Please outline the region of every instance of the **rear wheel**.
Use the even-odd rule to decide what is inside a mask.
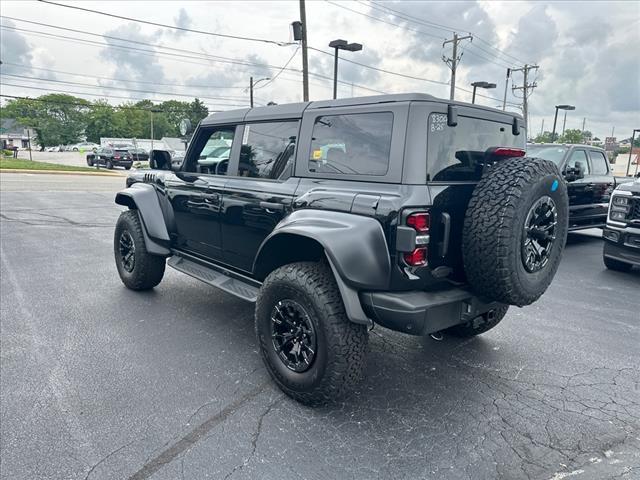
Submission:
[[[93,158],[87,158],[87,165],[91,167],[95,166],[94,165],[94,163]]]
[[[605,266],[609,269],[622,272],[628,272],[633,268],[632,264],[627,263],[619,261],[603,255],[603,259]]]
[[[122,212],[117,222],[114,237],[114,255],[118,272],[123,283],[132,290],[148,290],[159,284],[163,277],[166,263],[164,257],[151,254],[147,252],[144,239],[143,227],[136,209]]]
[[[507,306],[501,306],[475,318],[465,323],[457,325],[446,330],[445,332],[458,337],[470,337],[484,333],[498,325],[498,324],[505,316],[509,307]]]
[[[347,318],[341,296],[328,264],[305,262],[286,265],[273,271],[266,279],[260,291],[256,305],[255,326],[262,356],[269,373],[277,384],[287,395],[307,405],[318,405],[334,401],[345,395],[362,377],[368,338],[366,326],[352,323]]]
[[[489,168],[475,188],[466,212],[463,235],[463,255],[465,271],[470,284],[481,297],[507,304],[521,306],[531,304],[545,292],[557,270],[566,240],[568,225],[568,197],[565,183],[555,165],[543,159],[518,157],[497,163]]]
[[[106,164],[106,168],[109,169],[113,169],[113,165],[111,161],[109,160],[107,160]]]

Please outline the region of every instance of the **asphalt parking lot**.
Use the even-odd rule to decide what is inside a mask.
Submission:
[[[336,405],[311,410],[288,399],[272,384],[258,354],[253,329],[252,306],[169,269],[161,285],[149,293],[136,293],[123,288],[112,259],[112,233],[120,208],[113,203],[114,192],[124,185],[123,178],[9,174],[0,174],[1,294],[0,374],[2,479],[256,479],[575,479],[640,478],[640,270],[626,274],[607,271],[602,264],[599,231],[572,235],[553,285],[540,301],[523,309],[512,308],[499,327],[480,337],[463,341],[446,337],[443,341],[407,336],[378,328],[371,332],[366,380],[350,399]]]

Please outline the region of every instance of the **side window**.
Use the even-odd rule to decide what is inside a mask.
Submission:
[[[190,156],[185,171],[192,172],[220,175],[226,175],[229,162],[229,158],[233,141],[235,134],[235,126],[229,126],[227,127],[217,127],[204,130],[195,141],[193,147],[197,154],[190,152]]]
[[[567,162],[566,168],[575,168],[579,166],[581,168],[585,175],[590,174],[589,163],[587,158],[587,154],[585,150],[574,150],[571,154]]]
[[[589,153],[591,160],[592,173],[596,175],[606,175],[608,172],[607,162],[605,157],[603,153],[599,151],[590,150]]]
[[[287,168],[294,157],[299,121],[294,121],[257,123],[245,125],[238,169],[238,176],[271,179],[278,179],[284,177],[283,172],[290,172],[290,168]]]
[[[334,115],[321,116],[316,118],[313,128],[311,149],[308,167],[310,172],[356,175],[367,175],[378,176],[387,174],[389,165],[393,123],[393,112],[388,112],[373,113]]]

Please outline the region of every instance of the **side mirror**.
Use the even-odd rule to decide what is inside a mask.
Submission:
[[[169,152],[165,150],[152,150],[149,155],[149,166],[151,169],[164,170],[172,170],[171,160],[171,156]]]
[[[565,169],[564,176],[566,181],[569,182],[584,178],[584,171],[578,162],[575,167],[569,167]]]

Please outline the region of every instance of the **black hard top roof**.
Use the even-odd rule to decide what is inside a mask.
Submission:
[[[404,93],[402,94],[390,94],[339,99],[335,99],[267,106],[261,107],[238,109],[214,113],[201,121],[201,125],[210,125],[248,121],[300,118],[305,110],[311,110],[331,107],[368,105],[380,103],[394,103],[416,101],[442,103],[465,106],[471,106],[469,103],[441,99],[428,94],[418,93]],[[475,104],[474,108],[503,113],[499,110]],[[512,112],[504,112],[509,115],[522,118],[520,114]]]

